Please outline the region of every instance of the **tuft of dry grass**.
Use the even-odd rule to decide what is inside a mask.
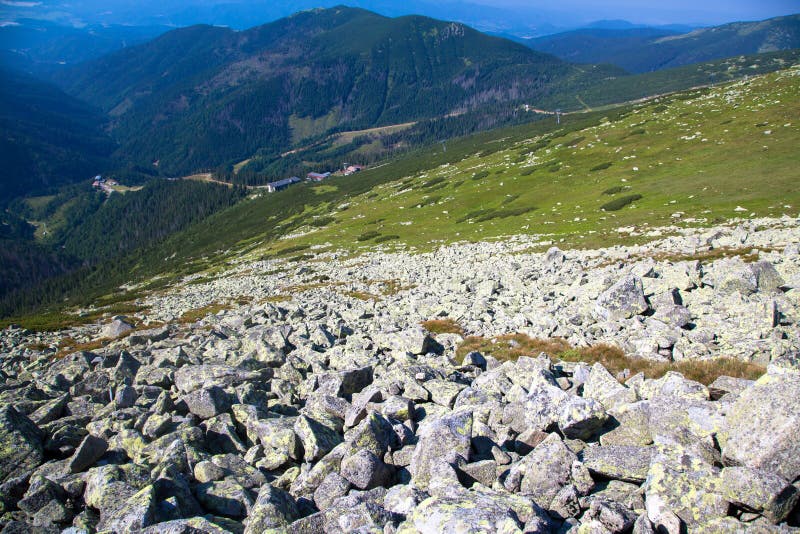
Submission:
[[[739,257],[744,261],[748,263],[756,262],[759,258],[758,254],[752,254],[752,247],[748,248],[721,247],[698,252],[691,254],[679,254],[664,252],[652,256],[655,261],[668,261],[672,262],[700,260],[701,261],[711,261],[728,258]]]
[[[433,334],[453,334],[464,335],[464,330],[455,320],[448,318],[444,319],[430,320],[420,323],[423,328]]]
[[[57,352],[54,357],[56,359],[61,359],[70,354],[83,351],[90,352],[104,347],[113,340],[109,338],[103,338],[81,343],[68,336],[60,341]]]
[[[569,362],[581,362],[591,365],[599,362],[610,372],[615,375],[627,369],[632,375],[641,372],[648,378],[657,379],[672,371],[678,372],[688,379],[708,385],[721,376],[727,376],[752,380],[757,379],[765,373],[765,368],[755,364],[725,357],[708,360],[684,360],[677,362],[662,362],[633,357],[625,354],[619,347],[607,344],[598,344],[590,347],[574,348],[563,338],[538,339],[522,334],[512,334],[491,338],[470,336],[458,347],[456,356],[459,361],[469,352],[475,351],[492,356],[500,361],[514,361],[522,356],[536,356],[543,352],[553,359]]]
[[[750,362],[746,362],[732,358],[720,358],[712,360],[683,360],[675,364],[675,369],[687,378],[700,382],[707,385],[711,383],[720,376],[728,376],[736,378],[742,378],[750,380],[756,380],[763,375],[766,371],[764,367]]]
[[[517,333],[504,335],[494,338],[487,338],[475,336],[468,336],[458,348],[456,356],[459,362],[467,353],[475,351],[490,355],[501,361],[514,361],[521,356],[536,356],[542,352],[546,353],[552,358],[558,357],[558,355],[572,348],[566,340],[559,338],[553,338],[546,340],[532,338],[526,335]]]
[[[413,284],[407,285],[403,285],[401,281],[396,279],[390,280],[383,280],[378,282],[382,285],[381,293],[385,296],[392,296],[406,290],[414,289],[417,286]]]
[[[31,343],[24,346],[25,349],[27,349],[41,352],[50,348],[50,345],[49,345],[45,343],[37,342],[39,343]]]
[[[231,309],[231,304],[218,303],[213,303],[203,307],[185,312],[177,321],[180,324],[186,324],[195,322],[209,315],[215,315],[221,311]]]
[[[343,292],[344,295],[353,298],[364,301],[374,301],[376,302],[380,300],[380,297],[371,293],[362,291],[353,290]]]
[[[272,304],[283,302],[287,302],[292,300],[292,297],[288,295],[278,294],[266,298],[263,302],[266,303],[274,303]]]

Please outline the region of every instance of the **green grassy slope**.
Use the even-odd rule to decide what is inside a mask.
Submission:
[[[334,218],[326,227],[299,238],[282,242],[273,248],[320,244],[351,249],[369,246],[381,241],[429,248],[443,242],[484,239],[522,233],[549,234],[574,244],[604,244],[620,241],[619,228],[633,226],[644,229],[692,219],[710,223],[753,213],[762,216],[796,213],[800,195],[796,166],[796,149],[800,135],[800,67],[733,84],[665,97],[621,111],[578,131],[532,135],[523,141],[500,139],[475,146],[475,153],[453,163],[429,168],[351,199],[343,212],[332,205],[319,209],[316,215]],[[603,211],[602,205],[633,194],[642,197],[615,211]]]
[[[595,246],[629,242],[633,238],[619,229],[635,227],[642,236],[651,228],[671,224],[714,224],[734,217],[797,214],[800,192],[796,169],[796,149],[800,135],[800,66],[722,86],[663,97],[646,103],[590,113],[567,115],[559,127],[550,119],[449,141],[445,152],[439,145],[417,150],[391,162],[347,178],[335,178],[318,185],[303,184],[275,194],[247,199],[196,224],[147,250],[139,250],[108,265],[100,265],[77,282],[66,303],[76,305],[93,301],[110,302],[133,298],[135,294],[119,294],[118,285],[132,281],[144,283],[138,290],[165,287],[182,275],[207,269],[218,270],[230,260],[302,254],[334,249],[355,252],[379,246],[430,251],[443,243],[501,238],[521,234],[545,235],[565,246]]]

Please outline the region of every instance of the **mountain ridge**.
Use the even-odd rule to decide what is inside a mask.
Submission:
[[[728,57],[789,49],[800,48],[800,14],[751,22],[736,22],[714,27],[697,29],[687,33],[677,33],[664,29],[583,29],[526,40],[526,44],[536,50],[553,54],[563,59],[579,63],[611,63],[635,74]]]
[[[591,78],[594,74],[512,42],[485,35],[462,24],[438,21],[422,16],[406,16],[392,19],[357,9],[340,7],[331,9],[308,11],[242,32],[208,26],[194,26],[169,32],[144,45],[130,48],[63,72],[57,78],[63,88],[75,97],[95,102],[112,116],[110,132],[122,145],[122,152],[147,164],[157,161],[164,172],[187,172],[214,167],[235,158],[244,159],[266,145],[282,151],[292,146],[289,119],[292,115],[316,120],[331,115],[336,128],[355,130],[462,112],[496,102],[511,102],[553,91],[557,83],[572,78]],[[199,155],[205,152],[219,152],[213,159]],[[331,127],[319,129],[318,134],[330,133]]]

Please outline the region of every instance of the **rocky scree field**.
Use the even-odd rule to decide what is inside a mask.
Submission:
[[[570,533],[793,532],[800,528],[800,328],[800,238],[793,181],[797,68],[766,77],[634,107],[625,117],[567,139],[541,138],[483,153],[352,199],[321,226],[234,258],[131,302],[131,314],[42,333],[13,326],[0,331],[0,524],[3,532],[292,532],[487,532]],[[374,230],[363,230],[370,210],[383,210]],[[388,245],[387,234],[408,247]],[[426,195],[443,196],[422,206]]]
[[[645,244],[586,250],[531,252],[547,243],[530,235],[500,242],[451,245],[426,254],[372,252],[355,258],[329,252],[320,261],[300,263],[286,259],[244,262],[213,281],[192,276],[170,292],[146,298],[138,314],[48,334],[9,327],[0,336],[3,382],[0,392],[0,502],[4,531],[201,532],[791,532],[798,524],[800,360],[799,351],[800,229],[795,218],[741,220],[708,229],[660,229],[674,235]]]

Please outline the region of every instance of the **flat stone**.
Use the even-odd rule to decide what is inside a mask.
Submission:
[[[599,447],[588,447],[582,451],[583,462],[590,472],[608,478],[639,484],[645,481],[654,452],[654,447],[616,446],[601,446]]]
[[[90,434],[80,444],[73,455],[68,464],[70,472],[75,473],[84,471],[91,466],[104,455],[108,448],[108,444],[106,440],[102,438],[94,436]]]
[[[0,410],[0,482],[4,482],[20,475],[25,472],[37,467],[42,463],[44,455],[43,446],[43,434],[33,421],[10,405],[7,405]]]
[[[743,391],[730,410],[726,419],[728,438],[722,450],[723,458],[727,465],[740,465],[760,469],[777,474],[788,480],[794,480],[800,476],[800,442],[797,438],[800,433],[800,375],[787,374],[781,375],[766,374],[751,387]]]

